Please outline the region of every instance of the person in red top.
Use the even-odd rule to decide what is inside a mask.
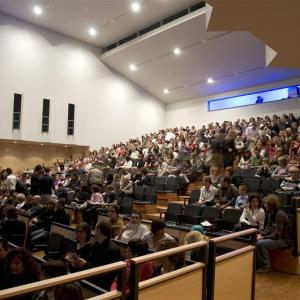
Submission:
[[[143,239],[133,239],[128,242],[128,246],[126,250],[126,257],[125,262],[127,266],[126,269],[126,293],[129,294],[130,290],[130,259],[135,257],[142,256],[148,254],[148,246],[147,242],[142,240]],[[140,264],[139,271],[139,282],[144,281],[151,278],[153,273],[153,266],[151,262],[148,262]],[[117,288],[117,280],[115,279],[111,287],[111,290],[116,290]]]

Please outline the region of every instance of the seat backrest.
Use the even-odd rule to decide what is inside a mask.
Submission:
[[[248,192],[255,192],[255,193],[259,192],[260,188],[260,178],[244,178],[244,183],[246,186],[248,190]]]
[[[192,204],[198,201],[199,201],[200,195],[200,189],[194,189],[196,190],[192,190],[190,199],[189,200],[189,204]]]
[[[146,202],[156,203],[156,195],[157,191],[156,187],[147,186],[145,189],[145,196],[144,198]]]
[[[220,218],[220,213],[221,213],[219,209],[215,207],[205,206],[207,207],[203,207],[202,212],[202,219],[205,220],[212,221]]]
[[[174,176],[168,176],[166,181],[165,190],[168,191],[173,192],[177,192],[177,191],[179,187],[179,178]]]
[[[262,181],[261,188],[264,195],[269,195],[267,194],[274,193],[280,186],[281,181],[280,179],[268,178],[270,179],[263,178]]]
[[[182,223],[189,224],[198,224],[200,223],[201,209],[199,206],[193,205],[186,205],[183,212],[182,219]],[[194,217],[199,217],[198,219]]]
[[[167,176],[157,176],[155,179],[155,187],[156,187],[158,191],[163,191],[165,190],[165,186],[167,178]]]
[[[156,177],[155,175],[148,175],[146,176],[149,181],[150,186],[154,186]]]
[[[176,222],[180,221],[180,216],[182,215],[183,207],[181,204],[175,203],[169,203],[168,206],[167,210],[165,214],[165,221],[169,221]]]
[[[145,187],[143,186],[134,185],[134,198],[139,201],[144,201],[145,191]]]
[[[133,199],[131,198],[122,198],[124,199],[120,199],[120,209],[121,213],[126,214],[127,214],[131,215],[133,208]]]
[[[61,246],[62,240],[63,242],[64,236],[62,234],[55,232],[50,232],[48,243],[48,252],[53,251],[59,251]]]
[[[234,209],[225,209],[224,212],[223,216],[223,220],[234,224],[238,223],[242,214],[242,210]]]

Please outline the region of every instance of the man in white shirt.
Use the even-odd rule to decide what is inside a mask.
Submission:
[[[202,205],[204,204],[209,205],[213,205],[215,201],[215,196],[217,192],[217,187],[216,189],[213,185],[212,187],[212,181],[210,176],[204,176],[203,178],[203,182],[204,186],[200,188],[200,197],[198,203],[198,204]]]
[[[8,168],[6,169],[7,177],[5,181],[5,184],[7,191],[14,192],[16,190],[16,186],[17,180],[16,176],[12,174],[12,169],[10,168]]]

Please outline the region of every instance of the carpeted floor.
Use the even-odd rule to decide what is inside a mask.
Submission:
[[[265,275],[257,274],[256,279],[256,295],[255,299],[258,300],[300,300],[300,275],[296,276],[278,272],[272,272]]]

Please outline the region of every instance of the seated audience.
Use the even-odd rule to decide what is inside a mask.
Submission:
[[[99,186],[95,184],[94,183],[91,187],[92,195],[91,194],[91,199],[86,201],[81,207],[80,205],[80,210],[82,210],[82,217],[83,221],[89,223],[93,227],[95,226],[96,214],[97,208],[99,208],[104,203],[102,195],[101,195]]]
[[[74,267],[79,270],[80,269],[86,269],[101,266],[119,261],[121,260],[121,256],[119,248],[117,246],[111,239],[112,226],[110,222],[106,220],[100,220],[97,224],[95,230],[95,241],[92,245],[87,259],[77,257],[74,261]],[[109,274],[92,278],[90,281],[95,284],[108,291],[109,291],[112,283],[116,275],[110,272]]]
[[[123,242],[128,242],[133,239],[140,239],[149,231],[146,225],[142,224],[141,223],[141,214],[136,212],[132,212],[130,220],[126,225],[120,232],[116,238],[117,240],[121,240]]]
[[[280,156],[278,159],[278,167],[273,171],[272,176],[272,177],[283,178],[289,176],[289,171],[287,158],[284,156]]]
[[[21,193],[20,193],[16,195],[16,209],[18,210],[22,209],[22,208],[25,204],[25,195]]]
[[[298,168],[293,166],[289,169],[290,177],[286,177],[282,182],[280,186],[280,189],[287,192],[289,191],[292,192],[299,192],[300,188],[300,182],[299,173],[300,173]]]
[[[112,186],[110,185],[106,185],[105,189],[105,193],[103,195],[104,199],[104,203],[109,204],[117,203],[118,199],[118,194],[114,191]]]
[[[216,207],[221,209],[222,210],[226,209],[228,207],[234,207],[235,203],[235,199],[236,199],[238,195],[238,191],[236,187],[230,184],[230,179],[227,177],[222,177],[220,183],[221,185],[216,194]]]
[[[118,204],[113,204],[109,206],[108,211],[108,216],[110,219],[110,220],[112,227],[112,238],[113,238],[117,237],[123,228],[124,227],[124,223],[122,219],[119,217],[120,207]]]
[[[21,245],[23,241],[25,233],[25,224],[17,219],[18,216],[17,211],[15,207],[10,206],[7,210],[6,217],[1,221],[0,226],[0,236],[11,242]]]
[[[31,207],[25,212],[32,218],[37,217],[44,209],[44,207],[40,204],[41,198],[39,195],[34,195],[36,196],[31,197]]]
[[[51,227],[51,222],[54,222],[59,223],[65,225],[69,225],[70,221],[70,217],[66,214],[65,209],[65,200],[63,199],[59,199],[56,203],[56,208],[54,213],[52,217],[49,217],[49,218],[44,225],[44,227],[34,231],[30,234],[30,238],[31,244],[33,247],[38,244],[44,244],[47,240],[49,236]]]
[[[173,237],[172,237],[164,231],[166,226],[165,222],[164,222],[161,220],[153,220],[151,226],[151,232],[147,232],[143,237],[142,239],[147,242],[148,245],[150,249],[154,251],[158,251],[158,248],[161,241],[168,240],[174,240]]]
[[[77,283],[66,283],[68,284],[61,285],[55,288],[54,293],[54,300],[85,300],[81,286]]]
[[[91,237],[91,229],[89,224],[84,222],[81,222],[76,228],[76,244],[75,244],[73,249],[66,254],[65,259],[66,259],[71,270],[71,271],[75,271],[76,269],[76,261],[78,258],[82,258],[85,260],[87,260],[90,254],[91,249],[91,245],[90,241]]]
[[[265,227],[261,232],[262,233],[258,236],[257,247],[257,272],[262,273],[267,273],[271,271],[271,266],[269,254],[269,250],[284,248],[290,246],[291,230],[290,232],[291,226],[290,221],[286,213],[279,209],[279,199],[275,194],[270,194],[264,199],[264,203],[266,210],[267,215]]]
[[[258,231],[262,231],[264,228],[265,216],[265,212],[261,204],[262,204],[260,199],[256,194],[252,194],[249,198],[247,203],[240,218],[241,227],[243,228],[254,227],[258,229]]]
[[[257,170],[255,176],[258,177],[268,178],[271,177],[272,171],[271,173],[270,164],[270,160],[267,158],[263,158],[262,160],[262,164]]]
[[[176,254],[167,256],[169,257],[164,257],[159,260],[161,266],[160,266],[154,270],[154,272],[153,276],[157,276],[165,274],[174,271],[183,267],[184,265],[184,253],[180,253]],[[157,251],[161,251],[173,248],[178,247],[178,243],[176,240],[172,239],[173,240],[161,240],[158,247]]]
[[[215,196],[217,192],[217,188],[216,188],[212,185],[212,181],[210,176],[204,176],[203,179],[203,185],[200,190],[200,196],[199,200],[197,204],[203,205],[201,204],[209,205],[213,205],[215,202]]]
[[[253,154],[251,158],[251,166],[255,167],[257,166],[261,166],[262,164],[262,158],[260,154],[260,152],[258,148],[254,148],[253,150]]]
[[[237,209],[244,209],[244,208],[246,204],[248,199],[247,188],[245,184],[241,184],[239,187],[239,194],[236,199],[234,208],[235,207]]]
[[[126,267],[126,290],[127,294],[129,294],[130,288],[130,279],[131,275],[130,270],[130,265],[131,267],[130,261],[132,258],[142,256],[148,254],[148,244],[144,241],[138,238],[133,238],[135,239],[131,239],[128,243],[128,246],[126,250],[126,257],[125,262],[127,266]],[[151,262],[147,262],[139,265],[139,282],[146,280],[151,278],[153,273],[153,266]],[[111,290],[116,290],[117,288],[117,280],[115,280],[112,285]]]
[[[0,283],[1,289],[5,289],[39,281],[40,277],[40,271],[33,257],[29,251],[24,248],[17,248],[8,252],[4,269],[4,275],[3,279]],[[20,297],[16,299],[31,299],[32,295],[27,295]]]
[[[246,150],[242,155],[242,156],[238,164],[238,167],[242,169],[247,169],[251,167],[251,152],[248,150]]]
[[[184,244],[189,244],[202,241],[208,242],[208,238],[205,236],[203,227],[200,225],[196,225],[194,226],[193,226],[190,232],[185,236],[184,240]],[[185,260],[200,261],[204,258],[204,253],[201,253],[201,251],[196,249],[192,249],[194,250],[186,251],[185,254]]]
[[[3,279],[4,271],[4,269],[6,258],[8,251],[8,244],[6,240],[2,238],[0,238],[0,283]]]

